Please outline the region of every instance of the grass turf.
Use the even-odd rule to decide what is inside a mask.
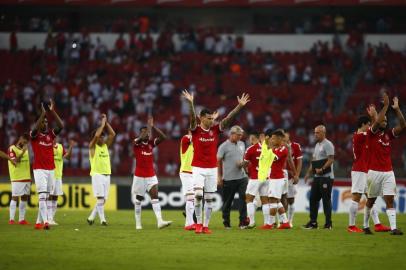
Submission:
[[[109,227],[101,227],[97,221],[92,227],[86,223],[87,211],[58,211],[56,220],[61,224],[48,231],[38,231],[33,229],[33,225],[8,225],[8,210],[3,208],[0,212],[0,269],[38,269],[42,268],[63,269],[235,269],[380,269],[395,269],[405,267],[406,236],[392,236],[387,233],[377,233],[373,235],[351,234],[346,232],[347,214],[333,214],[334,227],[332,231],[319,229],[309,231],[301,229],[299,225],[304,224],[307,220],[307,214],[295,214],[295,227],[291,230],[281,230],[263,231],[258,229],[250,230],[241,230],[236,227],[238,213],[232,212],[233,229],[229,230],[223,229],[219,212],[214,213],[211,225],[213,235],[199,235],[183,230],[183,217],[180,211],[163,211],[164,219],[175,221],[172,227],[161,230],[156,229],[155,217],[152,211],[143,211],[143,231],[136,231],[133,218],[133,211],[125,211],[107,212]],[[398,215],[398,227],[406,229],[406,215]],[[30,210],[27,219],[32,223],[35,219],[36,213]],[[257,211],[257,223],[262,222],[262,215]],[[386,215],[381,214],[382,222],[387,223]],[[323,220],[322,214],[318,219]],[[362,219],[360,214],[358,221]]]

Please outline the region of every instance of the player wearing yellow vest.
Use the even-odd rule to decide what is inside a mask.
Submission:
[[[92,226],[97,213],[99,216],[101,225],[107,226],[107,222],[105,218],[104,209],[104,205],[108,197],[110,183],[111,167],[109,149],[113,142],[116,134],[112,127],[107,121],[107,116],[102,113],[101,119],[101,123],[98,129],[92,133],[93,135],[89,145],[89,156],[91,169],[90,173],[92,180],[93,193],[97,200],[96,206],[95,206],[87,220],[88,224]],[[108,135],[106,139],[103,130],[107,129]]]
[[[193,157],[193,150],[194,152],[192,141],[192,136],[189,130],[188,134],[183,136],[181,140],[180,149],[180,158],[181,164],[179,174],[182,184],[182,190],[185,197],[185,208],[186,218],[184,230],[195,230],[195,223],[193,219],[194,207],[194,197],[193,182],[192,167],[191,165]]]
[[[16,144],[12,145],[8,148],[8,157],[9,159],[8,166],[11,184],[12,186],[12,198],[10,202],[10,213],[9,224],[16,224],[14,219],[19,198],[21,196],[21,200],[19,204],[19,224],[24,225],[29,224],[25,219],[26,205],[28,200],[30,196],[31,186],[31,173],[29,155],[27,149],[29,136],[26,134],[20,136]]]
[[[71,156],[72,150],[75,143],[72,139],[69,142],[69,147],[67,151],[65,149],[62,144],[54,142],[53,152],[54,150],[55,173],[55,178],[52,185],[49,197],[47,203],[48,216],[48,220],[50,225],[58,225],[54,220],[55,215],[57,208],[57,203],[58,197],[63,195],[62,187],[62,183],[63,165],[64,159],[69,160]]]

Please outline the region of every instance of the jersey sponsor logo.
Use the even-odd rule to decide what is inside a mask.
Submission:
[[[46,147],[51,146],[52,146],[52,142],[47,142],[49,143],[41,141],[40,143],[39,141],[39,145],[48,146]]]
[[[152,154],[152,152],[141,151],[141,154],[147,156],[151,156]]]
[[[216,139],[212,138],[200,138],[198,139],[202,142],[212,142]]]

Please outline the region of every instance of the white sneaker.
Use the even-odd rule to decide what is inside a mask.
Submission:
[[[252,229],[256,227],[256,224],[254,223],[250,223],[247,227],[247,229]]]
[[[166,221],[162,220],[161,222],[158,222],[158,229],[161,229],[167,227],[171,225],[172,221]]]
[[[53,220],[52,220],[47,223],[50,225],[55,226],[60,225],[58,223]]]
[[[142,230],[142,226],[138,224],[136,226],[136,230]]]
[[[289,222],[291,228],[293,228],[293,223],[291,222]]]

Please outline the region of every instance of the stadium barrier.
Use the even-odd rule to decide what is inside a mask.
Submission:
[[[58,202],[59,209],[76,210],[89,210],[93,208],[96,201],[92,194],[92,188],[91,184],[73,184],[69,183],[63,185],[64,195],[59,197]],[[131,194],[131,187],[126,185],[120,185],[112,184],[110,188],[109,197],[106,204],[106,210],[128,210],[133,209]],[[159,189],[159,197],[162,208],[169,210],[177,210],[184,209],[184,197],[179,186],[161,186]],[[332,196],[332,203],[333,211],[337,213],[347,213],[349,209],[351,200],[351,190],[350,186],[337,185],[333,187]],[[297,185],[297,193],[295,206],[297,212],[309,212],[309,203],[310,187],[306,185]],[[399,213],[406,213],[406,185],[398,185],[395,201],[395,207]],[[11,185],[9,184],[0,184],[0,207],[8,207],[11,199]],[[31,208],[35,208],[38,204],[38,197],[35,191],[35,186],[31,187],[31,197],[27,205]],[[214,210],[219,211],[222,205],[221,190],[215,194],[214,201],[215,199]],[[148,193],[142,203],[143,208],[151,209],[150,198]],[[378,197],[377,204],[379,211],[385,211],[385,205],[382,199]],[[236,194],[232,209],[238,209],[238,194]],[[366,199],[364,197],[360,204],[360,211],[364,208]],[[320,211],[322,211],[322,203],[320,203]],[[347,182],[340,182],[348,184]]]

